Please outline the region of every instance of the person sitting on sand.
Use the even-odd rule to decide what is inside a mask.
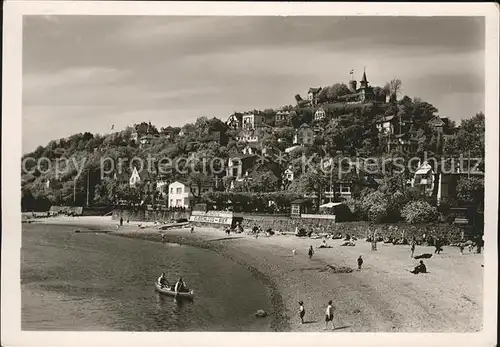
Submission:
[[[415,270],[409,271],[414,274],[422,273],[426,273],[427,271],[426,267],[423,261],[421,259],[419,265],[418,265],[413,269]]]
[[[184,292],[186,287],[184,281],[183,283],[182,277],[179,277],[179,278],[176,284],[175,285],[175,292]]]

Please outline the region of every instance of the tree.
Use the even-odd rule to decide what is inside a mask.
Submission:
[[[418,224],[436,222],[439,218],[439,213],[435,207],[424,201],[413,201],[406,204],[402,209],[401,214],[408,224]]]
[[[320,205],[322,200],[323,194],[325,190],[329,188],[329,184],[330,180],[321,170],[311,169],[299,176],[299,179],[295,179],[289,187],[289,191],[297,192],[301,194],[312,194],[316,195],[318,206]]]
[[[394,102],[398,99],[397,98],[401,93],[401,89],[402,83],[400,79],[395,78],[390,81],[391,82],[386,83],[386,84],[383,89],[386,95],[388,95],[387,94],[391,96],[391,101]]]
[[[463,154],[467,155],[470,151],[471,155],[480,156],[484,159],[485,139],[485,117],[484,113],[480,112],[471,118],[462,120],[458,131],[449,139],[445,142],[444,149],[445,153],[452,154]]]
[[[364,196],[361,201],[361,209],[360,214],[366,219],[373,222],[379,223],[387,219],[388,215],[389,215],[390,205],[388,197],[384,194],[378,191],[375,191]]]
[[[484,203],[484,179],[477,177],[463,177],[458,180],[457,186],[457,197],[459,201],[463,203],[470,204],[476,208],[482,206]]]

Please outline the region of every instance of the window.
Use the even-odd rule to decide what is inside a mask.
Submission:
[[[346,185],[341,185],[340,188],[341,193],[350,193],[351,191],[350,186]]]
[[[181,206],[182,202],[182,200],[180,199],[176,199],[176,206]]]
[[[176,189],[176,194],[182,194],[182,187],[181,189],[180,187]]]
[[[173,199],[170,199],[170,206],[173,206]]]
[[[174,189],[172,188],[170,188],[170,194],[173,194],[174,193]]]
[[[296,215],[300,215],[300,205],[297,204],[293,204],[291,210],[291,214]]]

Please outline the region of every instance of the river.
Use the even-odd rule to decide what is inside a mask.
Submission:
[[[75,227],[38,224],[23,224],[21,258],[22,330],[107,331],[270,331],[268,318],[257,318],[253,315],[257,309],[271,310],[268,289],[244,267],[212,251],[184,245],[162,243],[124,238],[93,232],[74,233]],[[154,282],[163,270],[169,280],[174,282],[180,274],[190,288],[195,290],[194,302],[178,301],[154,291]]]

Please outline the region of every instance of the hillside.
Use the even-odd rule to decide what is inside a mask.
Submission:
[[[184,180],[200,186],[207,180],[216,180],[218,189],[245,192],[268,192],[287,191],[290,184],[284,184],[283,175],[288,168],[295,170],[296,181],[302,176],[297,167],[302,154],[318,156],[312,163],[318,164],[320,158],[327,156],[369,156],[377,158],[400,155],[407,159],[413,156],[457,154],[470,150],[477,155],[484,157],[484,115],[480,114],[456,127],[450,120],[444,123],[444,136],[436,131],[432,123],[438,111],[434,106],[417,98],[412,99],[407,96],[398,101],[383,102],[379,101],[351,102],[338,101],[339,95],[320,94],[313,102],[299,99],[296,106],[289,106],[276,110],[253,111],[248,113],[262,115],[263,124],[250,130],[232,129],[224,120],[202,117],[181,127],[169,127],[158,129],[150,123],[139,123],[120,131],[105,135],[86,133],[75,134],[67,138],[52,141],[23,156],[22,169],[23,209],[43,210],[54,204],[75,205],[91,204],[110,205],[118,200],[141,201],[155,188],[145,182]],[[252,179],[234,183],[234,178],[224,177],[230,156],[241,156],[248,146],[261,155],[266,151],[267,164],[254,162],[247,171]],[[315,130],[314,139],[311,143],[300,143],[300,150],[280,155],[291,146],[305,123]],[[141,183],[133,189],[129,184],[130,176],[141,160],[147,167],[140,171]],[[396,124],[389,135],[380,130],[382,119],[394,119]],[[399,137],[407,135],[409,146],[401,146],[395,142]],[[324,109],[324,116],[318,119],[316,110]],[[257,142],[249,143],[246,139],[253,137]],[[310,188],[304,188],[293,193],[302,193]],[[209,167],[216,157],[217,165]],[[331,92],[334,86],[322,89]],[[280,112],[285,115],[277,120]]]

